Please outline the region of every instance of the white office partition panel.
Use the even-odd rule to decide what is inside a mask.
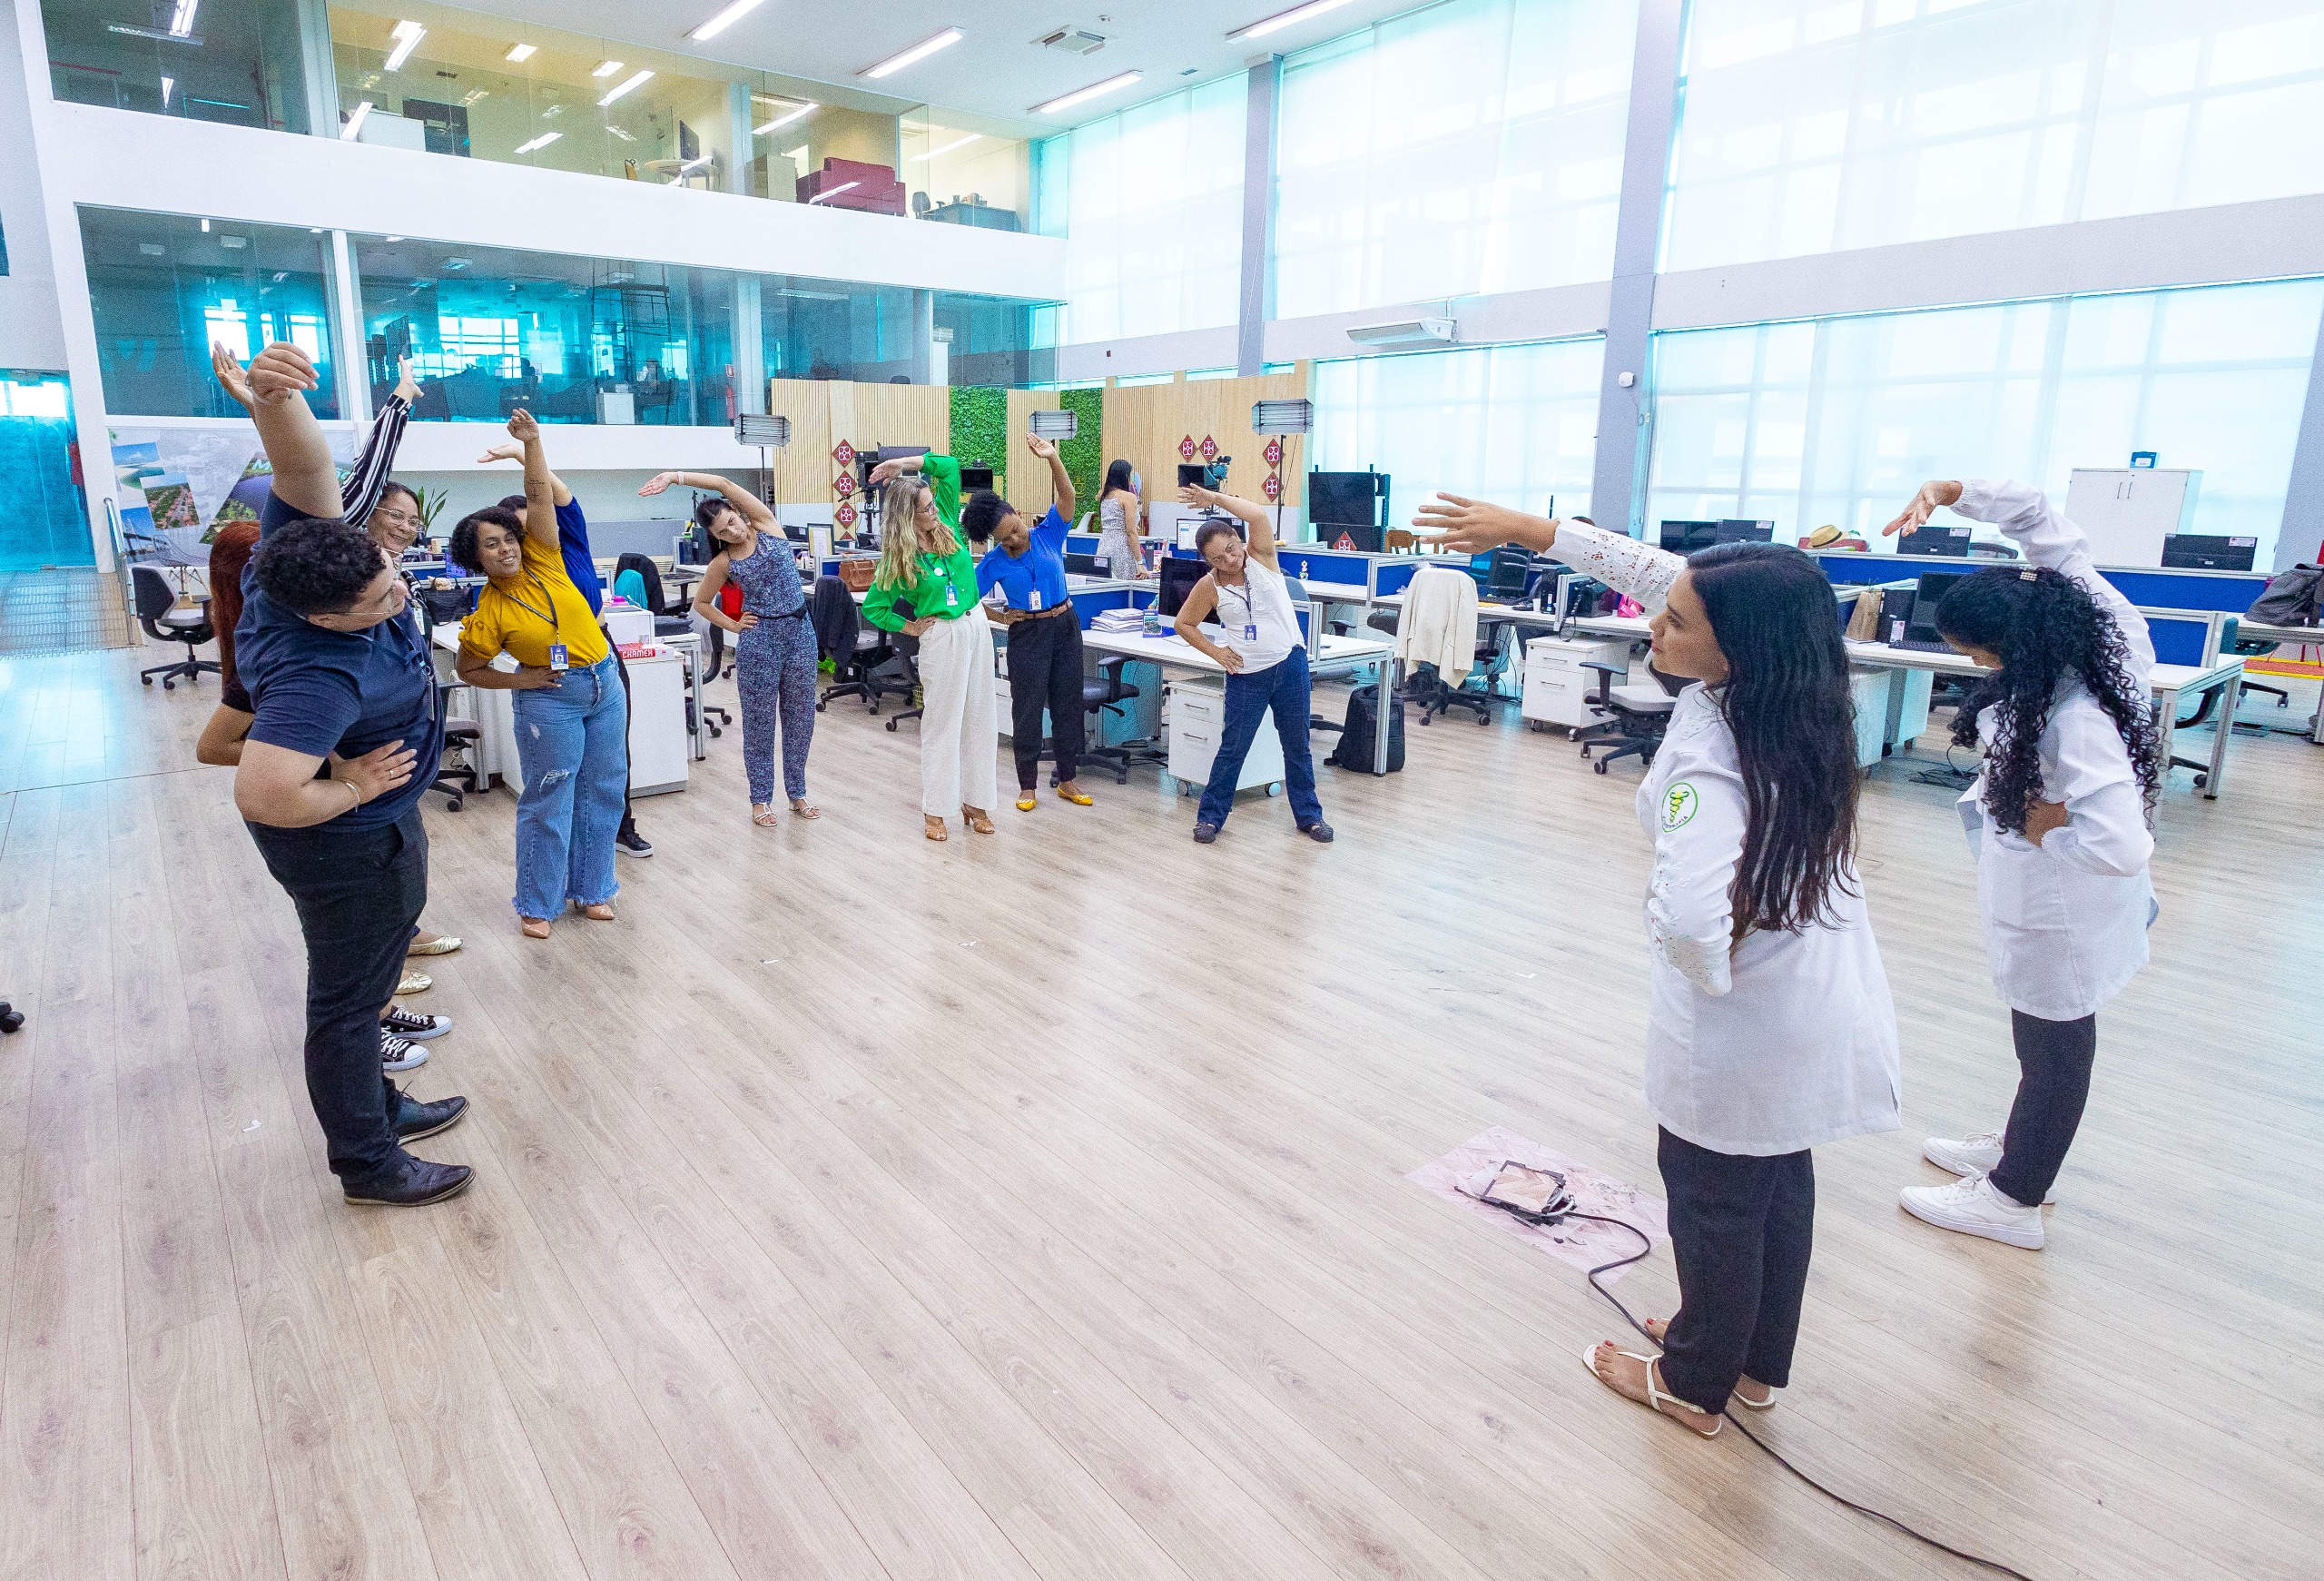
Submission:
[[[1315,428],[1310,441],[1310,466],[1330,470],[1383,469],[1393,477],[1391,526],[1406,527],[1421,503],[1439,489],[1541,512],[1553,499],[1559,512],[1589,514],[1603,339],[1590,339],[1318,362],[1315,369]]]
[[[1503,292],[1607,279],[1611,272],[1637,14],[1635,0],[1445,0],[1284,60],[1278,128],[1274,317],[1290,319],[1482,292]]]
[[[2062,500],[2073,468],[2127,465],[2132,450],[2156,450],[2162,465],[2203,471],[2195,531],[2260,537],[2266,565],[2280,521],[2324,296],[2324,280],[2304,280],[1662,333],[1655,337],[1653,465],[1648,521],[1742,517],[1777,520],[1778,542],[1824,523],[1874,533],[1927,477],[2010,476],[2034,479]]]
[[[1108,341],[1234,325],[1240,307],[1246,80],[1240,73],[1082,125],[1041,145],[1039,186],[1042,228],[1067,236],[1066,338],[1070,342]],[[1062,232],[1055,232],[1059,211],[1066,216]]]
[[[1676,271],[2324,191],[2324,11],[2311,0],[1692,0],[1664,267]]]

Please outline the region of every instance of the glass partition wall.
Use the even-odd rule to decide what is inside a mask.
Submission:
[[[53,94],[58,100],[294,133],[310,132],[309,88],[302,67],[299,0],[42,0]]]

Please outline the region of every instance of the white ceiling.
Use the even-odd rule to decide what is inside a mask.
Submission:
[[[684,35],[724,7],[725,0],[487,0],[482,14],[832,84],[1004,120],[1024,132],[1051,132],[1236,69],[1268,53],[1291,53],[1412,8],[1413,0],[1357,0],[1256,41],[1227,41],[1226,33],[1298,5],[1299,0],[876,0],[859,5],[834,5],[828,0],[767,0],[708,44],[694,44]],[[1133,68],[1145,73],[1144,81],[1059,116],[1030,116],[1030,106]],[[874,83],[858,73],[950,26],[960,26],[967,37],[926,60]],[[1065,25],[1104,35],[1107,46],[1087,57],[1039,46],[1034,40]]]

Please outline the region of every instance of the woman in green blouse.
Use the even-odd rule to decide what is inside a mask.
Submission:
[[[959,464],[951,457],[931,456],[883,462],[872,472],[872,484],[881,487],[881,556],[862,612],[876,627],[919,639],[918,669],[921,686],[921,761],[926,838],[947,840],[946,819],[956,807],[967,827],[981,835],[994,832],[988,814],[997,784],[994,648],[988,622],[980,605],[973,561],[959,534]]]

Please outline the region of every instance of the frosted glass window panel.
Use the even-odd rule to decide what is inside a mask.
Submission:
[[[1440,489],[1538,511],[1549,509],[1552,498],[1562,513],[1586,513],[1594,462],[1598,390],[1603,359],[1601,338],[1325,361],[1315,366],[1316,419],[1310,465],[1327,470],[1380,469],[1392,475],[1391,522],[1404,526],[1423,501]]]
[[[1282,319],[1605,279],[1610,275],[1636,22],[1635,0],[1446,0],[1285,59],[1279,111],[1273,315]]]
[[[1239,319],[1242,200],[1247,93],[1246,78],[1237,74],[1083,125],[1044,146],[1042,193],[1044,224],[1060,195],[1067,219],[1067,336],[1078,344],[1233,325]]]
[[[2311,131],[2324,113],[2324,18],[2311,0],[1696,0],[1690,8],[1683,105],[1674,159],[1664,267],[1677,270],[2324,191],[2324,143]]]
[[[2010,476],[2032,479],[2062,499],[2073,468],[2123,466],[2133,450],[2157,450],[2162,465],[2202,470],[2197,531],[2259,537],[2261,564],[2273,555],[2324,298],[2324,280],[2303,280],[1668,333],[1655,337],[1649,521],[1739,516],[1776,519],[1779,542],[1828,522],[1870,537],[1927,477]]]

